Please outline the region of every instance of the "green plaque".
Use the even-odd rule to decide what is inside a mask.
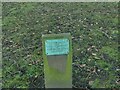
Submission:
[[[53,39],[51,40],[47,40],[45,41],[46,55],[57,55],[68,54],[69,50],[69,40],[67,39]]]

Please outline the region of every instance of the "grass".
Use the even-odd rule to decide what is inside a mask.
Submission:
[[[7,3],[3,2],[2,5],[2,63],[2,83],[3,81],[2,87],[5,88],[42,88],[45,86],[44,83],[43,61],[42,52],[42,42],[41,38],[42,34],[54,34],[70,32],[72,36],[73,50],[73,65],[72,63],[73,71],[73,87],[80,88],[118,88],[120,85],[119,79],[120,61],[118,57],[119,52],[118,51],[119,44],[118,43],[118,3],[115,2],[111,3],[104,3],[106,2],[98,3]]]

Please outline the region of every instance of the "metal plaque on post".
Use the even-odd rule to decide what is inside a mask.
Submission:
[[[71,35],[68,33],[65,33],[61,34],[51,34],[43,35],[42,38],[43,51],[44,67],[45,86],[45,88],[72,88],[72,44]]]

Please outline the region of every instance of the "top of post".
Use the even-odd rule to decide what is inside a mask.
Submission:
[[[69,33],[62,33],[58,34],[44,34],[43,33],[42,38],[45,38],[52,37],[50,38],[54,37],[52,38],[57,37],[64,37],[62,38],[66,37],[70,37],[72,35]]]

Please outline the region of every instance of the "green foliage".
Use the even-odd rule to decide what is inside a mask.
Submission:
[[[95,87],[100,88],[104,88],[100,86],[100,83],[98,79],[94,79],[96,80],[93,82],[92,88],[97,88]]]
[[[38,88],[36,87],[43,88],[44,86],[44,74],[43,69],[42,46],[42,42],[41,38],[42,34],[65,33],[71,33],[72,37],[73,57],[73,87],[80,88],[92,87],[93,88],[102,88],[100,87],[109,88],[119,88],[119,73],[120,69],[119,65],[120,61],[118,57],[119,52],[118,51],[119,44],[118,43],[118,3],[116,2],[109,3],[105,2],[101,3],[41,3],[13,3],[3,2],[2,5],[2,63],[2,78],[3,82],[2,87],[4,88],[8,88],[12,87],[17,88]]]
[[[107,56],[111,56],[110,57],[117,60],[118,58],[118,52],[119,54],[117,47],[112,48],[114,47],[105,46],[103,47],[102,47],[101,51],[103,51],[101,52],[109,55]]]
[[[25,76],[23,77],[22,77],[18,75],[15,76],[15,77],[8,80],[7,80],[5,85],[8,85],[4,87],[8,88],[12,87],[10,88],[28,88],[27,85],[28,87],[28,82],[27,84],[28,79],[26,78],[29,78]],[[3,82],[3,84],[4,84],[4,83]]]
[[[102,60],[97,60],[99,61],[96,61],[98,66],[103,69],[105,70],[109,70],[107,69],[111,68],[111,65],[108,63]]]

